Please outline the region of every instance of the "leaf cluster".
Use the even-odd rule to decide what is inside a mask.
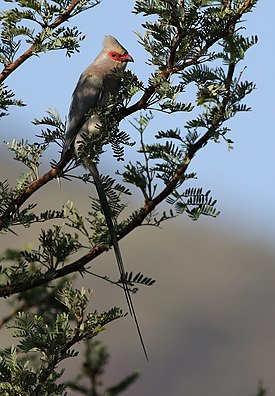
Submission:
[[[0,357],[0,387],[2,394],[8,395],[17,394],[33,395],[33,394],[56,395],[65,395],[66,385],[62,383],[56,385],[56,381],[64,374],[64,369],[58,369],[58,365],[65,359],[69,358],[73,358],[79,354],[73,347],[80,341],[92,339],[105,329],[106,325],[116,319],[123,317],[121,310],[117,308],[113,308],[107,312],[99,313],[86,313],[87,306],[91,298],[92,293],[83,289],[79,290],[72,288],[72,284],[69,282],[65,288],[59,292],[59,299],[65,306],[67,310],[57,314],[54,320],[46,323],[44,318],[36,314],[31,314],[23,312],[19,313],[13,325],[9,327],[14,329],[13,336],[20,339],[17,347],[12,347],[3,351]],[[30,362],[28,359],[36,360],[37,369],[33,370],[30,366]]]
[[[76,27],[61,26],[56,29],[55,22],[71,4],[71,0],[63,0],[44,2],[33,0],[17,0],[11,1],[9,0],[5,2],[11,2],[16,4],[15,8],[10,8],[1,12],[0,16],[1,26],[1,32],[0,61],[5,67],[14,61],[17,54],[23,43],[29,44],[32,48],[32,53],[37,53],[60,49],[66,49],[66,54],[70,55],[75,51],[79,51],[79,41],[83,40],[85,36],[80,33]],[[78,4],[70,16],[71,17],[89,8],[96,6],[100,1],[85,0]]]
[[[14,6],[0,12],[0,64],[4,66],[0,81],[0,117],[7,114],[7,110],[10,105],[22,106],[25,104],[20,100],[14,99],[15,94],[3,84],[3,80],[23,62],[31,56],[50,51],[57,50],[65,50],[67,56],[71,56],[75,52],[79,52],[80,42],[86,37],[74,25],[73,27],[62,25],[62,23],[74,16],[99,4],[101,0],[84,0],[73,2],[70,0],[40,1],[34,0],[3,0],[7,3],[13,3]]]
[[[200,215],[205,215],[213,217],[217,217],[220,213],[220,212],[216,210],[215,205],[217,201],[212,199],[210,195],[210,189],[204,194],[201,188],[189,188],[180,194],[178,192],[174,192],[171,196],[167,198],[167,202],[175,207],[176,214],[181,214],[185,211],[192,220],[197,220]]]
[[[2,83],[0,83],[0,118],[7,115],[7,111],[10,105],[11,106],[12,105],[22,107],[26,105],[20,100],[14,99],[15,95],[7,86]]]
[[[144,23],[145,34],[139,37],[142,43],[151,56],[150,63],[164,69],[170,57],[173,48],[175,44],[175,36],[178,35],[181,39],[177,47],[174,60],[176,65],[182,65],[192,57],[199,53],[207,57],[208,43],[210,39],[213,43],[220,35],[221,31],[225,29],[229,20],[235,13],[235,8],[225,7],[222,1],[215,2],[211,1],[180,1],[176,0],[168,1],[153,0],[151,1],[137,1],[134,10],[135,13],[140,13],[146,16],[155,16],[151,20]]]

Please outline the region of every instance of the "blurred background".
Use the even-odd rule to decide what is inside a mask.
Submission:
[[[250,49],[243,64],[244,70],[243,79],[255,81],[257,88],[245,101],[252,108],[252,112],[239,115],[228,124],[232,131],[230,137],[235,143],[234,150],[229,152],[224,144],[209,144],[194,159],[191,170],[198,173],[198,181],[189,185],[210,189],[221,213],[217,219],[202,218],[195,223],[185,216],[164,224],[162,229],[142,228],[133,232],[121,244],[127,269],[142,272],[158,281],[152,288],[144,287],[134,300],[150,359],[149,366],[143,357],[134,326],[130,318],[114,322],[101,337],[109,345],[112,358],[108,366],[106,381],[109,385],[135,370],[141,370],[141,377],[126,393],[130,396],[146,395],[233,396],[256,394],[258,380],[262,379],[270,394],[275,394],[275,248],[274,243],[275,221],[275,170],[273,117],[274,113],[274,78],[275,62],[273,17],[275,10],[275,3],[260,1],[253,12],[245,15],[246,35],[258,35],[259,43]],[[134,2],[119,0],[103,0],[102,4],[72,20],[87,37],[81,45],[81,51],[70,59],[59,53],[43,54],[26,62],[6,81],[9,87],[29,106],[11,109],[10,116],[2,119],[0,126],[1,138],[0,175],[2,180],[7,178],[13,183],[22,171],[20,164],[15,164],[3,141],[23,138],[33,142],[40,130],[31,124],[32,119],[43,117],[48,108],[57,109],[64,118],[67,113],[71,94],[80,74],[100,51],[103,38],[106,34],[112,34],[126,47],[136,62],[130,68],[145,81],[153,70],[146,64],[147,54],[138,43],[134,31],[141,31],[142,18],[131,13]],[[39,202],[38,210],[48,207],[60,207],[70,197],[84,213],[88,206],[89,188],[73,182],[62,182],[61,190],[53,181],[33,198]],[[91,309],[107,309],[115,305],[126,308],[123,295],[120,290],[90,276],[85,281],[85,285],[95,289]],[[0,251],[10,246],[22,247],[25,243],[34,242],[38,228],[24,230],[24,236],[6,235],[0,238]],[[178,116],[155,118],[148,130],[148,142],[157,130],[177,125],[183,128],[187,117]],[[91,270],[116,277],[116,267],[112,251],[92,263]],[[113,174],[118,165],[111,155],[105,156],[101,171]],[[66,376],[70,379],[75,371],[76,363],[71,359]],[[45,172],[52,157],[58,159],[58,152],[52,151],[43,164]],[[125,120],[122,128],[130,131],[129,121]],[[0,347],[7,346],[7,340],[1,336]],[[4,303],[0,313],[8,312]],[[78,285],[84,284],[80,277]]]

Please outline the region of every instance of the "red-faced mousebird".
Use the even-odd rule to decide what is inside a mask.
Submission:
[[[115,69],[120,69],[124,70],[128,62],[133,62],[133,58],[129,54],[125,48],[112,36],[106,36],[103,43],[103,49],[96,58],[81,75],[72,96],[69,112],[65,138],[65,142],[61,156],[61,162],[68,151],[72,151],[77,158],[79,151],[79,146],[85,144],[85,135],[100,137],[100,128],[101,124],[100,117],[95,114],[90,117],[85,121],[85,116],[90,110],[103,105],[108,101],[110,95],[117,95],[120,85],[120,79],[112,73]],[[119,270],[120,276],[129,310],[134,319],[137,330],[146,359],[148,360],[148,357],[127,283],[123,261],[118,242],[117,235],[111,212],[101,180],[97,168],[97,164],[89,158],[83,158],[82,163],[92,175],[109,231]]]

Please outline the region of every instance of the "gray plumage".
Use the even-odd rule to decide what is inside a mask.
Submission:
[[[66,132],[65,144],[62,153],[62,158],[68,149],[71,149],[74,143],[82,141],[81,134],[95,135],[99,133],[100,119],[96,116],[91,117],[83,124],[84,117],[89,111],[99,105],[105,104],[108,99],[110,94],[115,95],[118,93],[120,81],[111,72],[116,68],[125,69],[127,62],[134,60],[113,36],[106,36],[103,44],[103,49],[93,62],[81,75],[72,96],[68,117],[68,122]],[[119,54],[118,58],[112,58],[112,54]],[[73,147],[77,151],[78,145]]]

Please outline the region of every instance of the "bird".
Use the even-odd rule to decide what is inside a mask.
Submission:
[[[133,58],[123,46],[113,36],[109,35],[104,38],[102,50],[94,60],[81,75],[75,88],[72,95],[68,116],[65,136],[65,140],[59,164],[61,163],[70,151],[76,158],[79,157],[80,147],[85,145],[85,136],[91,136],[100,139],[100,129],[102,124],[99,116],[93,110],[93,115],[87,118],[87,114],[92,110],[107,103],[111,95],[116,96],[119,90],[121,82],[119,78],[113,73],[115,69],[124,71],[128,62],[134,62]],[[97,163],[88,156],[80,159],[82,163],[92,176],[109,232],[112,244],[115,254],[122,284],[128,307],[130,313],[134,319],[135,324],[145,357],[148,362],[148,356],[135,311],[126,279],[126,274],[117,236],[116,230],[104,188],[97,167]]]

